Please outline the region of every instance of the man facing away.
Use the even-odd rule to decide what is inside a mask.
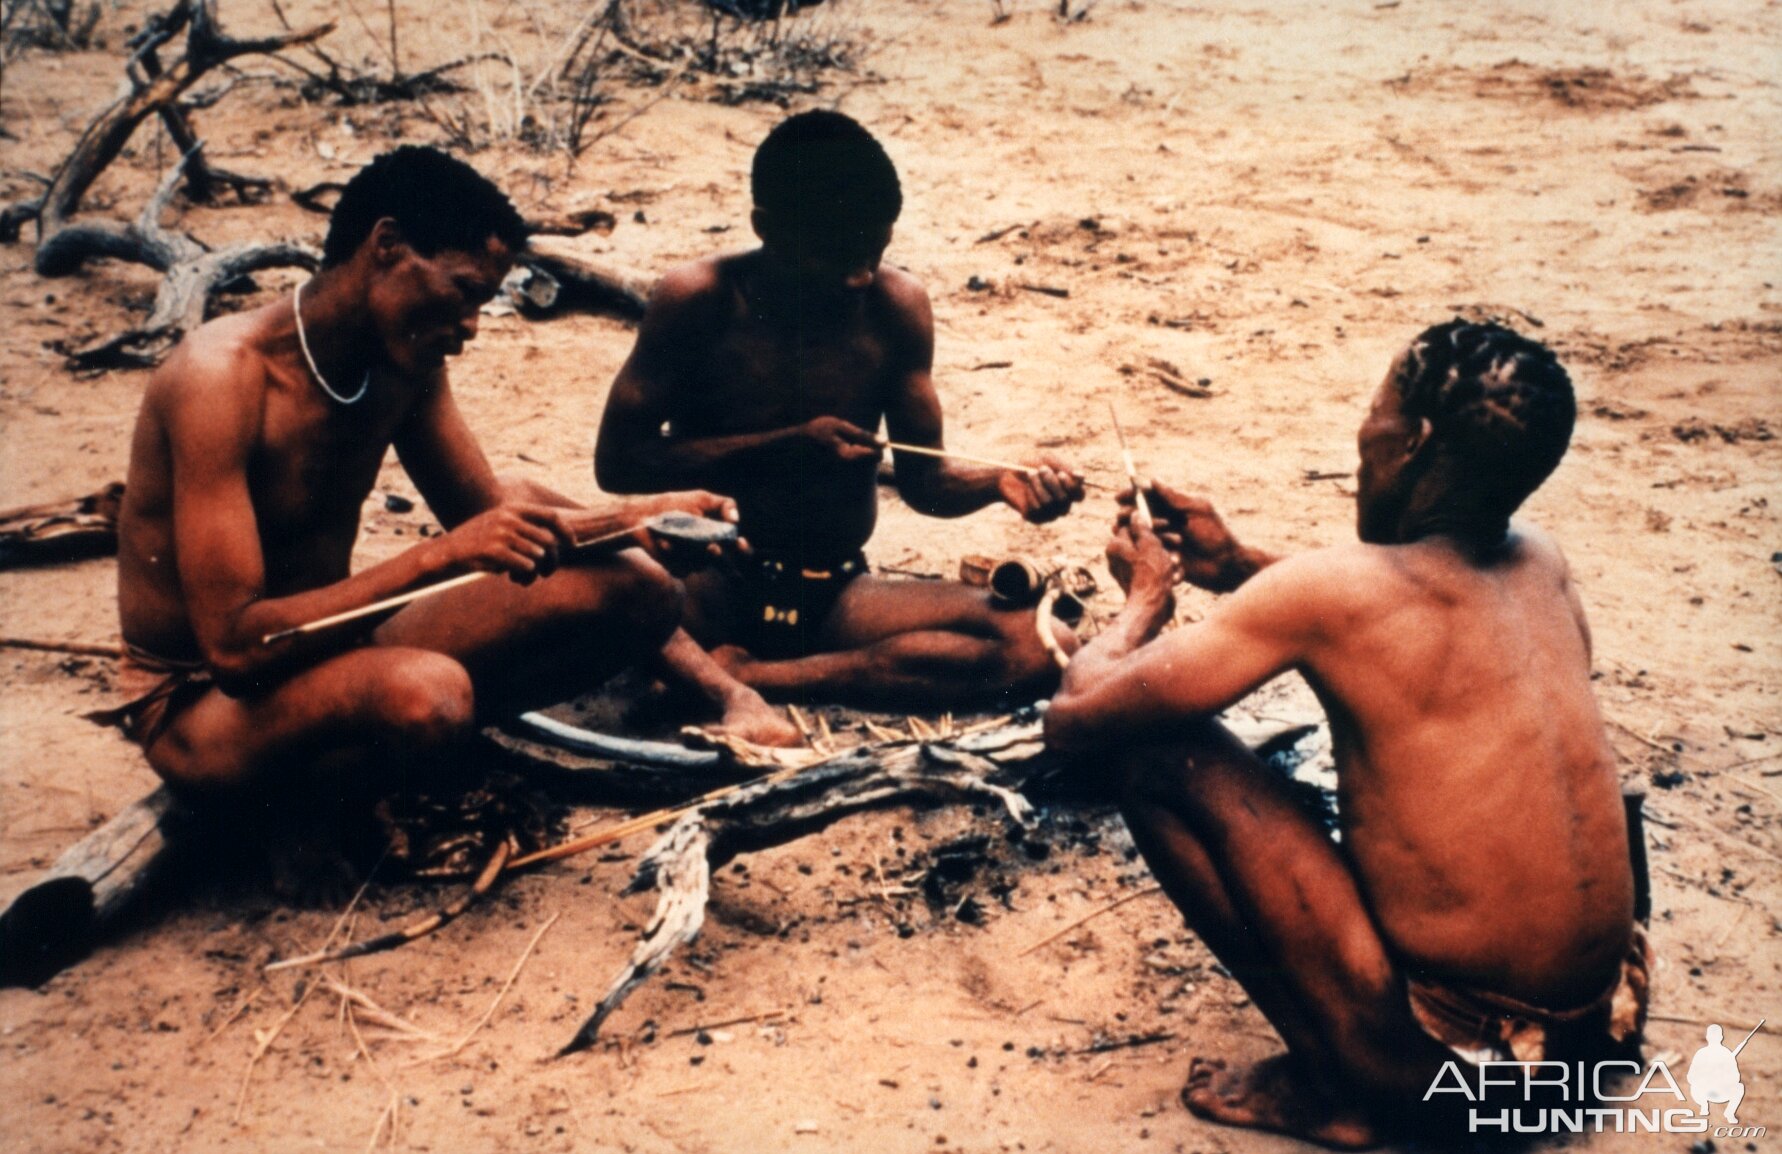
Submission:
[[[1590,634],[1564,559],[1550,537],[1509,517],[1562,459],[1575,417],[1570,380],[1549,350],[1498,326],[1453,323],[1426,330],[1392,365],[1359,432],[1358,542],[1279,559],[1238,544],[1206,503],[1157,487],[1157,534],[1126,522],[1108,552],[1130,598],[1116,621],[1074,658],[1045,722],[1054,746],[1119,759],[1126,821],[1153,871],[1188,921],[1282,1035],[1288,1052],[1244,1070],[1196,1059],[1183,1100],[1195,1114],[1229,1124],[1278,1130],[1341,1148],[1373,1144],[1383,1116],[1411,1117],[1445,1061],[1567,1059],[1635,1039],[1644,1019],[1649,959],[1634,915],[1628,832],[1614,763],[1590,683]],[[1341,844],[1299,806],[1287,786],[1211,717],[1287,669],[1301,671],[1327,711],[1337,756]],[[1201,622],[1164,635],[1177,578],[1232,596]]]
[[[886,581],[869,575],[862,551],[876,524],[881,418],[894,441],[939,449],[943,414],[932,380],[933,322],[927,294],[913,276],[880,262],[902,205],[899,181],[888,156],[865,129],[839,112],[808,112],[781,122],[759,147],[752,169],[753,227],[762,245],[753,251],[701,260],[669,272],[650,301],[634,350],[612,386],[596,448],[596,476],[608,492],[639,493],[694,487],[732,495],[754,552],[735,573],[707,572],[689,579],[689,627],[739,679],[773,698],[823,697],[858,703],[940,707],[1047,692],[1058,676],[1029,611],[996,610],[982,593],[953,582]],[[982,468],[898,450],[895,459],[897,488],[909,506],[929,516],[957,518],[1000,501],[1035,523],[1061,516],[1082,494],[1080,478],[1050,460],[1028,471]]]
[[[721,514],[728,503],[710,493],[683,493],[598,511],[581,508],[534,485],[507,486],[497,478],[457,408],[444,366],[476,334],[478,318],[526,241],[522,220],[502,194],[469,166],[431,149],[405,147],[379,157],[349,181],[332,215],[321,271],[286,300],[206,324],[186,338],[150,381],[135,428],[120,530],[119,588],[127,705],[105,714],[142,747],[155,771],[188,798],[235,807],[271,796],[327,809],[411,768],[446,758],[477,720],[562,701],[631,663],[653,660],[677,628],[682,593],[658,562],[637,549],[584,559],[566,555],[570,544],[624,529],[659,511]],[[361,509],[391,445],[446,532],[354,574],[349,571]],[[477,581],[377,617],[269,643],[269,635],[442,580],[479,571],[507,578]],[[707,684],[727,681],[695,647]]]

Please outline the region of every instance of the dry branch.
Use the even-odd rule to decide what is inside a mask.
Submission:
[[[46,276],[57,275],[42,268],[42,244],[60,230],[77,209],[83,194],[121,151],[139,125],[150,116],[174,107],[180,96],[209,70],[239,56],[272,53],[317,40],[334,30],[331,22],[281,36],[242,40],[223,35],[215,17],[215,0],[179,0],[168,12],[150,18],[130,44],[136,51],[126,66],[131,92],[115,101],[91,123],[57,171],[38,205],[39,273]],[[186,34],[184,54],[163,68],[156,53],[183,30]]]
[[[150,315],[142,325],[68,353],[71,367],[82,369],[154,365],[184,334],[202,324],[210,295],[259,270],[280,267],[317,267],[320,255],[306,245],[287,243],[237,245],[212,251],[187,235],[165,229],[158,223],[192,154],[188,154],[166,176],[135,222],[125,226],[110,222],[87,222],[64,225],[43,238],[36,253],[36,270],[43,276],[71,275],[92,257],[108,257],[142,264],[165,274]]]
[[[548,238],[536,237],[519,259],[525,271],[514,295],[522,310],[533,315],[550,315],[568,310],[609,313],[630,319],[642,317],[652,284],[648,279],[592,262]]]
[[[1039,722],[1026,722],[948,743],[906,743],[852,750],[794,775],[749,786],[686,813],[646,852],[625,894],[657,889],[658,909],[627,964],[614,979],[596,1009],[560,1054],[572,1054],[593,1044],[603,1023],[636,987],[661,968],[676,947],[694,939],[702,928],[712,871],[742,853],[759,851],[814,833],[850,815],[888,803],[915,800],[942,802],[994,800],[1022,825],[1032,821],[1032,807],[1019,790],[1044,756],[1038,750]],[[1010,785],[990,781],[990,775],[1010,775]]]

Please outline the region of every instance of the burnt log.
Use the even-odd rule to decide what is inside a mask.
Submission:
[[[0,916],[0,986],[37,986],[88,954],[167,870],[171,859],[169,827],[177,823],[180,809],[165,785],[129,806],[62,854],[40,880],[13,900]]]
[[[511,295],[520,311],[531,316],[549,316],[568,311],[605,313],[635,320],[643,316],[652,284],[651,280],[589,260],[547,237],[536,237],[518,259],[520,267],[510,279]]]

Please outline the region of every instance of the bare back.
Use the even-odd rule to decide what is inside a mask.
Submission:
[[[1216,713],[1290,668],[1304,673],[1327,709],[1338,761],[1343,847],[1379,933],[1414,975],[1473,985],[1542,1005],[1565,1006],[1600,995],[1626,946],[1633,896],[1626,827],[1614,765],[1590,684],[1588,631],[1558,548],[1539,531],[1518,529],[1490,559],[1477,562],[1441,536],[1396,546],[1353,544],[1298,554],[1261,569],[1199,624],[1164,635],[1072,682],[1048,716],[1048,732],[1083,739],[1115,735],[1127,741],[1168,740],[1185,721]],[[1155,602],[1158,625],[1170,610]]]
[[[1344,840],[1383,933],[1403,956],[1435,973],[1553,1005],[1601,991],[1550,988],[1570,975],[1603,973],[1624,948],[1633,900],[1620,787],[1591,685],[1588,629],[1558,548],[1543,533],[1521,529],[1494,561],[1474,566],[1440,541],[1388,547],[1357,545],[1292,559],[1322,582],[1336,581],[1329,628],[1309,646],[1302,668],[1329,713],[1338,758]]]

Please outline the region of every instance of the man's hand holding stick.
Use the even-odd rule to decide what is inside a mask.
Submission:
[[[734,523],[682,511],[662,511],[636,524],[583,540],[575,539],[569,521],[571,509],[509,502],[475,517],[445,537],[459,553],[457,563],[478,566],[472,571],[363,606],[265,635],[263,645],[311,633],[397,609],[416,601],[501,573],[524,585],[554,572],[565,554],[585,557],[635,547],[643,548],[672,571],[686,572],[741,541]]]

